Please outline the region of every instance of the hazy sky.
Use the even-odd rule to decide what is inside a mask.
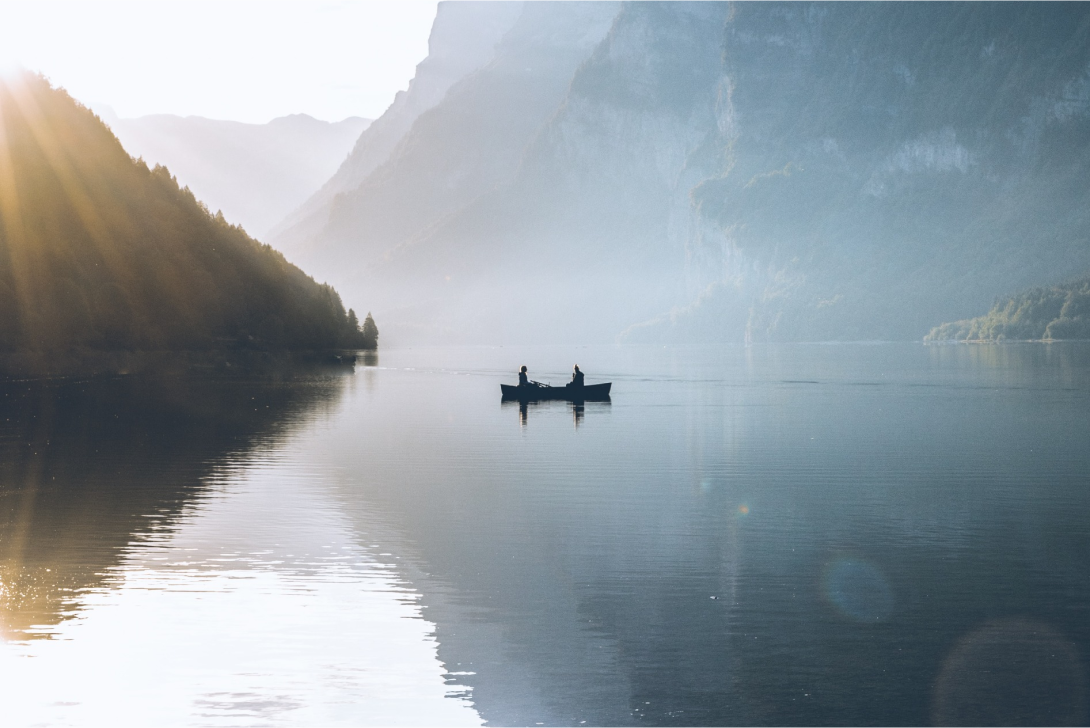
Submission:
[[[338,120],[351,115],[377,118],[412,77],[416,66],[427,54],[427,40],[437,0],[144,0],[136,3],[111,0],[50,1],[0,0],[0,67],[16,63],[41,72],[85,103],[109,105],[122,117],[167,113],[262,123],[278,116],[301,112],[326,120]]]

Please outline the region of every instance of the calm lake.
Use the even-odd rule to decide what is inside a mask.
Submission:
[[[476,348],[385,350],[349,370],[311,371],[283,379],[236,376],[140,377],[0,385],[0,694],[5,725],[386,725],[1031,724],[1083,723],[1090,715],[1090,346],[1083,344],[965,346],[878,344],[707,348]],[[525,363],[532,379],[563,383],[577,362],[592,382],[613,381],[610,403],[500,403],[499,387]]]

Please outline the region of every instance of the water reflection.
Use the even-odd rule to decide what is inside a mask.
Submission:
[[[426,371],[479,371],[478,380],[398,369],[398,355],[388,352],[366,407],[349,407],[342,437],[323,442],[315,455],[353,474],[339,491],[345,513],[365,530],[381,519],[436,628],[441,658],[471,690],[481,716],[496,724],[922,724],[931,721],[940,666],[963,637],[998,615],[1020,615],[1063,634],[1084,654],[1090,646],[1088,551],[1090,390],[1087,350],[1043,362],[1008,351],[994,367],[969,349],[937,356],[929,346],[778,347],[692,352],[621,351],[594,369],[626,388],[604,419],[588,403],[578,432],[571,403],[490,405],[507,366],[488,367],[492,352],[462,352],[456,365],[436,354]],[[1060,682],[1056,698],[1074,713],[1042,712],[1031,695],[1010,693],[1021,720],[1057,721],[1084,710]],[[945,705],[989,700],[963,685]],[[1059,674],[1078,675],[1078,658],[1059,667]],[[510,427],[517,408],[524,429]]]
[[[525,428],[529,421],[530,411],[553,412],[564,410],[569,410],[573,424],[576,429],[582,424],[588,410],[595,413],[609,413],[611,405],[611,400],[593,402],[553,400],[535,401],[503,399],[500,407],[509,410],[517,407],[520,427]]]
[[[128,705],[93,667],[102,655],[126,654],[127,678],[143,692],[127,702],[161,706],[157,722],[360,722],[364,702],[385,722],[410,722],[406,711],[426,709],[429,723],[564,724],[911,724],[1004,720],[990,704],[1025,723],[1083,721],[1086,717],[1084,655],[1090,654],[1090,583],[1085,579],[1090,527],[1090,349],[1061,354],[1011,348],[987,357],[973,348],[900,346],[756,347],[708,351],[616,350],[578,354],[625,391],[612,405],[553,402],[495,405],[496,387],[521,360],[562,372],[571,352],[490,350],[383,351],[383,366],[360,366],[337,395],[316,399],[266,437],[252,435],[237,448],[200,446],[165,468],[137,447],[110,446],[131,472],[196,471],[163,529],[117,528],[121,554],[98,558],[109,576],[79,597],[80,619],[50,623],[59,640],[30,642],[35,659],[0,661],[9,689],[48,696],[51,681],[81,686],[72,702]],[[184,705],[172,696],[164,650],[198,678]],[[90,409],[96,428],[110,428],[108,396]],[[46,708],[56,722],[77,722],[83,708]],[[131,505],[131,513],[154,514],[159,501]],[[141,440],[135,424],[115,440]],[[40,407],[17,430],[31,432]],[[80,561],[76,547],[55,560]],[[980,665],[1003,665],[984,677]]]
[[[98,378],[80,382],[35,382],[0,384],[3,420],[0,424],[0,543],[0,628],[6,638],[47,636],[62,617],[73,613],[75,595],[103,582],[110,567],[118,563],[122,548],[142,533],[168,528],[184,506],[201,497],[214,462],[243,452],[284,435],[303,412],[329,403],[341,389],[336,377],[324,376],[287,382],[172,376]]]
[[[424,619],[418,593],[400,577],[396,555],[361,544],[327,496],[337,473],[319,465],[298,466],[311,438],[336,419],[344,397],[354,393],[352,370],[343,369],[268,380],[142,377],[59,384],[13,384],[0,391],[3,409],[1,497],[6,501],[0,543],[3,571],[5,640],[0,643],[0,681],[5,693],[5,717],[11,724],[212,725],[295,723],[314,725],[480,724],[464,688],[446,686],[430,623]]]

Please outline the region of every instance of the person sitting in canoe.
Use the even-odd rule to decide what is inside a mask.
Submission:
[[[573,387],[584,387],[584,375],[579,368],[577,364],[576,366],[575,364],[573,373],[572,380],[569,385]]]
[[[518,376],[519,381],[518,385],[520,388],[524,388],[530,386],[527,373],[527,368],[524,364],[520,369]]]

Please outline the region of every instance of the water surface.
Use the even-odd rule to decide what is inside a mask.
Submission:
[[[22,723],[289,724],[775,724],[1078,723],[1088,720],[1086,656],[1090,647],[1090,349],[1080,344],[934,347],[884,344],[690,349],[425,349],[385,351],[355,369],[272,381],[135,379],[5,387],[0,442],[5,700]],[[614,381],[611,403],[500,403],[498,385],[526,363],[533,379],[563,382],[576,362],[593,381]]]

